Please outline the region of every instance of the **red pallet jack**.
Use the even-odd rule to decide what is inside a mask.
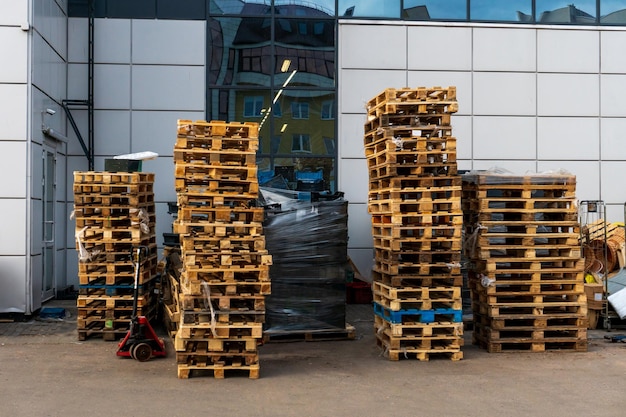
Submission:
[[[148,248],[144,246],[138,246],[131,252],[131,256],[135,270],[134,279],[133,310],[129,330],[126,335],[118,344],[117,356],[126,357],[130,357],[141,362],[147,361],[153,357],[166,357],[165,342],[158,337],[146,317],[137,315],[138,291],[138,284],[141,267],[141,262],[146,256],[148,252]]]

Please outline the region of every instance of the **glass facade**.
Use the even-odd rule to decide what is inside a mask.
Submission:
[[[257,121],[260,125],[260,143],[258,158],[260,180],[291,188],[318,187],[320,182],[328,191],[336,191],[337,130],[336,123],[336,34],[337,19],[396,19],[420,21],[499,22],[526,24],[605,25],[626,25],[626,2],[609,0],[579,0],[575,5],[567,0],[290,0],[182,0],[175,2],[164,0],[93,0],[95,17],[146,19],[207,20],[207,91],[206,120],[243,121]],[[69,17],[86,17],[88,13],[88,0],[68,0]]]
[[[308,190],[312,187],[317,191],[336,191],[336,46],[335,1],[289,1],[260,2],[211,1],[208,19],[207,44],[207,84],[208,90],[207,117],[211,120],[240,121],[254,121],[260,124],[260,144],[258,152],[259,182],[293,189]]]

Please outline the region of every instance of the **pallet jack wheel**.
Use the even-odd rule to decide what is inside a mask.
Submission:
[[[131,353],[131,357],[141,362],[148,361],[152,356],[153,351],[151,346],[147,343],[138,343],[132,348]]]
[[[132,359],[136,359],[134,351],[137,345],[136,344],[132,344],[134,345],[131,345],[129,349],[128,348],[129,355]]]

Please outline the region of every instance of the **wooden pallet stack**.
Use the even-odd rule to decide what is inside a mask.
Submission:
[[[179,120],[174,155],[178,213],[173,229],[180,236],[182,269],[179,282],[171,286],[177,289],[179,323],[174,338],[179,378],[188,378],[193,370],[211,371],[215,378],[224,378],[224,371],[239,370],[247,372],[250,378],[259,378],[259,356],[257,347],[262,339],[262,330],[265,314],[265,295],[270,293],[269,270],[271,258],[266,249],[262,226],[264,208],[254,206],[258,195],[256,152],[258,148],[258,123],[217,122]]]
[[[79,284],[77,328],[79,341],[95,335],[110,341],[117,340],[128,331],[132,314],[135,267],[133,263],[133,249],[140,245],[146,247],[146,253],[141,262],[138,280],[138,313],[151,319],[156,316],[157,301],[157,250],[155,230],[154,174],[137,172],[78,172],[74,173],[74,215],[76,223],[76,247],[79,252],[78,276]]]
[[[536,174],[520,176],[490,172],[463,174],[463,204],[466,240],[464,251],[470,262],[469,275],[474,323],[473,341],[490,352],[563,350],[587,351],[587,305],[584,290],[584,264],[579,243],[580,231],[576,198],[576,177],[568,174]]]
[[[461,290],[463,281],[460,268],[462,223],[461,198],[461,177],[457,174],[456,145],[450,122],[451,114],[457,112],[456,87],[386,89],[367,103],[368,121],[365,125],[365,151],[369,172],[369,195],[368,210],[372,217],[372,232],[374,241],[375,259],[372,273],[376,336],[378,345],[391,360],[397,360],[401,357],[414,357],[420,360],[428,360],[432,356],[444,356],[456,361],[462,359],[463,331]]]

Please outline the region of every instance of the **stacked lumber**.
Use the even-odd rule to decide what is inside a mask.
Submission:
[[[264,217],[264,208],[255,206],[258,195],[257,169],[255,156],[258,145],[258,123],[215,122],[179,120],[174,155],[178,213],[172,230],[180,236],[180,261],[182,265],[179,281],[169,286],[176,289],[178,323],[174,338],[179,378],[188,378],[193,370],[210,371],[215,378],[223,378],[225,370],[240,370],[248,373],[250,378],[259,378],[259,356],[257,347],[262,338],[262,330],[265,314],[265,295],[270,294],[269,267],[272,259],[265,246],[262,224]]]
[[[79,294],[77,300],[78,316],[77,320],[78,338],[84,340],[91,335],[100,336],[105,340],[117,340],[128,331],[132,314],[135,271],[133,260],[133,249],[140,245],[146,248],[145,256],[139,264],[137,313],[151,319],[156,316],[157,300],[155,293],[157,285],[157,249],[155,233],[154,174],[137,172],[78,172],[74,173],[74,215],[76,223],[76,247],[79,253],[78,275],[79,281]]]
[[[474,322],[473,342],[491,352],[564,350],[587,351],[587,305],[584,289],[584,264],[579,243],[580,230],[576,200],[576,177],[568,174],[537,174],[521,176],[489,172],[463,174],[463,204],[466,232],[465,254],[470,261],[469,276]]]
[[[364,144],[369,173],[369,191],[368,210],[371,215],[375,257],[373,271],[373,294],[377,343],[389,359],[398,360],[401,356],[427,360],[432,356],[444,356],[456,361],[462,359],[463,332],[462,313],[461,237],[463,215],[461,209],[461,178],[457,173],[456,140],[452,135],[450,116],[457,111],[456,87],[419,88],[387,89],[368,102],[368,121],[365,125]]]

